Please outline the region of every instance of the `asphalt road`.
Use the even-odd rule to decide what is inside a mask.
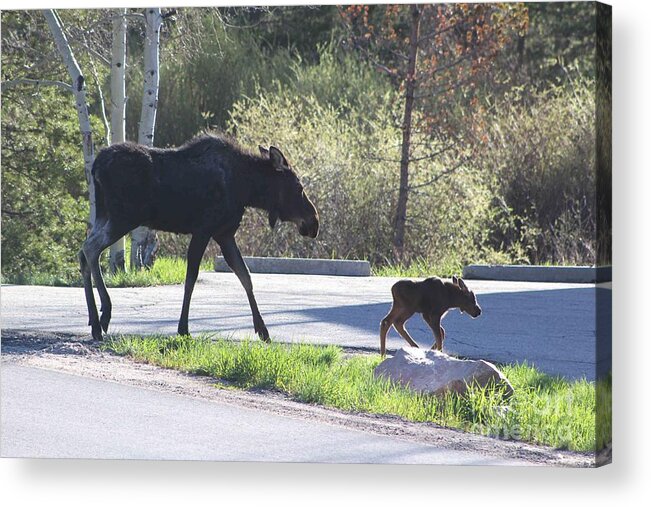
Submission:
[[[354,463],[489,465],[521,465],[527,462],[490,457],[466,451],[440,449],[434,446],[335,426],[319,422],[286,417],[266,412],[57,372],[5,363],[1,372],[1,398],[2,432],[0,440],[0,456],[5,457],[138,459]]]
[[[610,361],[611,319],[610,286],[595,287],[587,284],[475,281],[470,280],[467,285],[475,291],[483,312],[476,321],[456,311],[449,312],[443,322],[446,332],[445,351],[465,356],[499,362],[528,361],[546,372],[572,378],[595,379],[597,369],[604,371]],[[378,350],[378,323],[389,310],[391,302],[390,286],[398,279],[377,277],[349,277],[253,274],[254,292],[273,341],[327,343]],[[1,292],[1,321],[3,329],[13,329],[89,333],[83,289],[4,285]],[[253,336],[251,316],[245,293],[236,277],[230,273],[202,273],[194,290],[189,323],[191,333],[217,332],[230,337],[240,338]],[[175,333],[183,295],[182,285],[151,288],[109,289],[113,302],[113,318],[109,331],[115,333]],[[430,347],[433,341],[432,333],[419,316],[415,316],[405,325],[416,341],[423,346]],[[391,329],[388,342],[389,350],[401,347],[406,343]],[[598,351],[596,345],[597,324],[603,332],[604,347]]]

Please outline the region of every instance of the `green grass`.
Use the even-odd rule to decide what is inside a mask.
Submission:
[[[441,398],[416,393],[385,380],[373,378],[373,369],[381,360],[379,355],[347,357],[339,347],[298,344],[263,344],[259,342],[235,342],[208,338],[123,336],[111,339],[105,346],[116,353],[128,356],[135,360],[215,378],[242,389],[264,389],[281,391],[296,400],[356,412],[397,415],[411,421],[428,422],[500,438],[521,440],[570,450],[587,451],[602,447],[610,429],[610,403],[604,403],[608,430],[603,438],[597,439],[595,428],[595,384],[586,380],[570,381],[544,374],[527,364],[505,365],[502,370],[514,386],[515,394],[507,401],[498,389],[471,387],[465,395],[449,394]]]
[[[110,274],[104,269],[104,279],[107,287],[141,287],[184,283],[186,270],[186,260],[182,258],[162,257],[156,259],[152,268],[148,270],[117,272],[116,274]],[[78,272],[56,275],[41,273],[28,273],[12,277],[3,277],[2,283],[9,283],[21,285],[36,285],[78,287],[83,286],[81,277]],[[200,271],[212,271],[211,262],[206,260],[200,266]]]
[[[400,264],[390,264],[377,266],[373,266],[371,271],[373,276],[415,278],[429,277],[430,276],[449,277],[461,274],[464,265],[460,261],[449,259],[446,262],[436,263],[423,259],[416,259],[408,265]]]
[[[162,257],[156,259],[151,269],[147,270],[131,271],[118,272],[114,274],[106,274],[105,279],[107,287],[140,287],[162,285],[179,284],[184,283],[187,265],[186,260],[181,258]],[[210,261],[203,261],[200,267],[200,271],[212,271],[212,267]]]

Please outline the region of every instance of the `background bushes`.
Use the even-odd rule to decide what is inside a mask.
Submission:
[[[157,146],[178,145],[205,129],[226,130],[252,151],[260,144],[280,146],[302,178],[321,215],[322,227],[318,241],[302,239],[291,224],[281,224],[272,232],[263,213],[248,210],[237,238],[245,254],[369,259],[376,267],[391,263],[392,224],[397,196],[401,106],[401,94],[372,61],[364,60],[349,43],[335,6],[269,9],[182,9],[162,34],[160,99],[155,142]],[[529,31],[500,54],[494,80],[479,85],[482,134],[472,146],[465,145],[433,159],[412,163],[405,262],[426,266],[432,274],[450,274],[469,262],[592,264],[596,262],[596,229],[603,218],[597,219],[595,164],[595,96],[594,33],[584,28],[594,21],[593,4],[529,4]],[[76,252],[86,232],[87,196],[73,98],[57,88],[15,88],[2,91],[2,273],[9,281],[30,272],[63,274],[76,271]],[[2,81],[18,78],[25,69],[37,64],[43,78],[68,80],[56,52],[42,17],[35,11],[2,12]],[[135,140],[140,109],[142,33],[130,23],[127,126],[128,137]],[[97,60],[98,82],[87,82],[97,148],[102,146],[104,133],[97,85],[108,88],[108,72]],[[188,237],[161,233],[161,255],[185,256]],[[67,11],[61,14],[71,31],[90,24],[102,11]],[[456,124],[469,126],[478,119],[466,114],[461,102],[454,107]],[[454,171],[427,184],[433,177],[458,166]],[[88,70],[89,56],[82,54],[79,61]],[[601,130],[607,132],[608,122],[600,115]],[[206,255],[219,253],[213,243]]]
[[[491,246],[510,255],[513,259],[534,263],[575,264],[594,264],[596,260],[596,201],[594,84],[590,81],[581,80],[568,87],[555,86],[541,92],[527,93],[523,90],[515,90],[509,93],[495,106],[488,129],[488,142],[477,162],[483,173],[491,176],[496,220],[490,238]]]

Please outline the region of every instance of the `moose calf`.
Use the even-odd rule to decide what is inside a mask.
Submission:
[[[474,292],[470,291],[461,278],[452,277],[452,282],[445,282],[438,278],[432,277],[419,282],[404,280],[396,282],[392,287],[393,304],[391,309],[385,318],[381,321],[380,332],[380,349],[381,355],[385,355],[386,347],[386,338],[389,328],[393,325],[400,335],[413,347],[419,347],[404,327],[404,323],[415,313],[421,313],[425,321],[433,331],[436,341],[432,348],[441,351],[446,332],[441,325],[441,320],[450,308],[457,308],[475,318],[481,314],[481,309],[477,302]]]

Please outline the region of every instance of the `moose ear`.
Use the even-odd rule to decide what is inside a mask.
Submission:
[[[268,216],[270,228],[273,230],[279,218],[279,214],[275,211],[271,211]]]
[[[460,288],[466,291],[468,291],[468,289],[464,281],[460,278],[458,280],[458,284]]]
[[[269,157],[269,150],[261,145],[258,146],[261,156],[265,157]]]
[[[285,157],[279,149],[273,146],[270,146],[269,151],[269,156],[275,169],[278,171],[289,170],[289,165]]]
[[[453,274],[452,279],[452,283],[455,285],[459,285],[459,279],[455,276]]]

